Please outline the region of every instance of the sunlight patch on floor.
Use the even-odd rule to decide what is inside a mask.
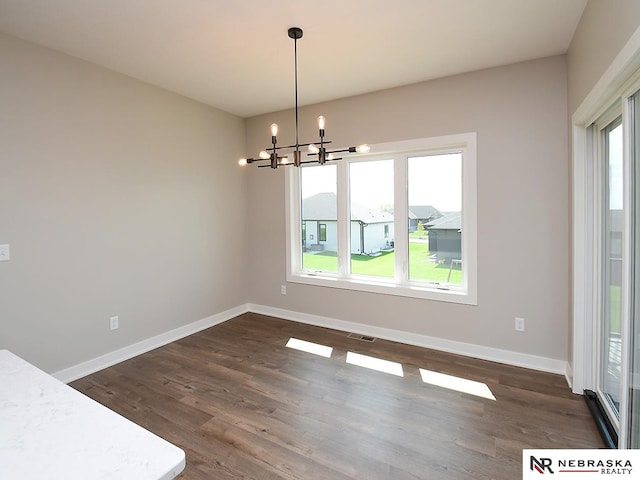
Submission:
[[[306,341],[294,338],[290,338],[286,345],[287,347],[298,350],[328,358],[330,358],[332,354],[333,348],[331,347]]]
[[[487,385],[483,383],[437,372],[423,369],[419,369],[423,382],[429,384],[440,387],[488,399],[496,401],[496,399]]]
[[[381,359],[352,352],[347,352],[346,362],[350,364],[359,366],[402,377],[404,377],[402,365],[398,363]]]

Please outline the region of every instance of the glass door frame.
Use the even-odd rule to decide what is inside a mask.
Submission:
[[[594,264],[593,347],[594,359],[592,388],[599,397],[601,405],[620,438],[621,434],[621,415],[624,410],[623,406],[625,370],[622,365],[626,350],[624,346],[626,335],[622,332],[629,318],[628,311],[625,307],[630,278],[628,274],[629,254],[625,246],[629,243],[627,239],[629,235],[626,218],[629,214],[627,160],[622,152],[622,196],[621,210],[623,217],[621,254],[620,317],[620,370],[616,395],[619,399],[617,411],[612,405],[610,389],[605,386],[610,357],[611,340],[606,334],[610,333],[611,315],[611,240],[609,235],[611,226],[610,205],[611,186],[609,148],[609,134],[619,126],[624,127],[621,103],[617,102],[593,123],[592,146],[595,177],[595,187],[593,195],[595,219],[594,226]]]

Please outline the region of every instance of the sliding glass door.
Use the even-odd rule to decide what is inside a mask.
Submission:
[[[629,351],[629,368],[628,381],[629,403],[627,420],[625,427],[628,431],[628,438],[627,447],[636,449],[640,448],[640,90],[633,95],[628,103],[629,132],[628,153],[633,168],[631,170],[633,190],[632,201],[635,211],[633,226],[633,263],[632,274],[634,279],[631,298],[631,314],[628,345]]]
[[[640,59],[638,42],[626,46],[572,116],[572,169],[573,297],[573,339],[572,390],[576,393],[583,393],[607,444],[614,447],[640,449]]]
[[[595,267],[593,332],[594,336],[594,388],[603,411],[615,431],[612,439],[618,438],[618,448],[640,448],[640,300],[640,203],[640,91],[637,86],[630,95],[622,95],[614,105],[592,125],[595,181],[594,204],[594,238]]]
[[[624,224],[623,195],[624,189],[622,137],[622,120],[620,115],[600,130],[602,160],[602,177],[601,214],[602,232],[600,254],[600,269],[601,273],[599,345],[600,354],[598,382],[598,392],[601,396],[606,409],[614,425],[618,425],[620,416],[621,389],[622,343],[621,331],[623,306],[622,301],[623,273],[623,228]]]
[[[623,192],[622,117],[617,117],[600,130],[602,161],[602,179],[601,212],[602,232],[600,254],[601,285],[600,290],[600,308],[599,357],[598,392],[604,400],[605,407],[613,423],[617,425],[620,417],[622,346],[621,326],[623,308],[622,304],[623,264],[622,251],[624,215],[623,206]]]

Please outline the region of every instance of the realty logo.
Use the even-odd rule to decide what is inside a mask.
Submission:
[[[550,474],[554,474],[554,472],[551,468],[552,462],[552,458],[545,458],[541,457],[540,460],[532,455],[530,457],[530,470],[535,471],[543,475],[547,469]]]
[[[539,480],[541,475],[550,475],[555,479],[565,478],[570,479],[593,479],[605,476],[609,479],[611,475],[626,478],[640,478],[637,471],[640,471],[640,449],[523,449],[522,464],[522,480]]]

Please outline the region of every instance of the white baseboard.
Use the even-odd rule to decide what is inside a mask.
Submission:
[[[390,329],[351,322],[259,305],[249,304],[248,311],[281,318],[307,324],[360,334],[417,346],[495,362],[567,376],[568,362],[549,358],[455,341]]]
[[[569,363],[564,361],[450,340],[330,318],[254,304],[245,304],[226,311],[155,336],[54,373],[54,377],[66,383],[70,382],[190,335],[224,322],[249,311],[306,324],[365,335],[412,345],[515,366],[564,375],[570,387],[572,372]]]
[[[98,371],[147,352],[205,329],[222,323],[248,311],[247,304],[217,314],[155,336],[95,358],[51,374],[56,378],[64,383],[68,383]]]

